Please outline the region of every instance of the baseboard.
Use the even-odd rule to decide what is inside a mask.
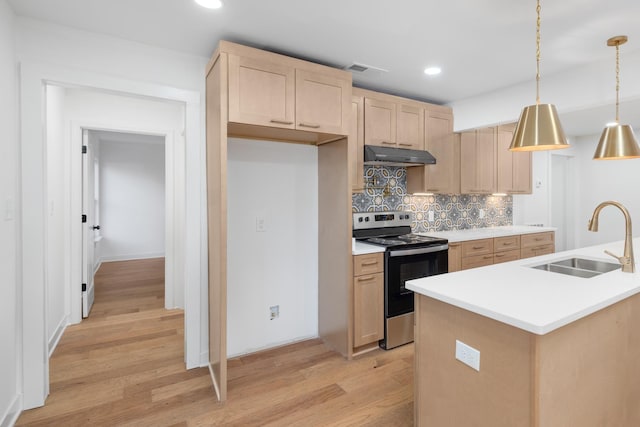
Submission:
[[[11,404],[5,412],[0,419],[0,427],[13,427],[17,421],[22,411],[22,402],[21,395],[15,395],[13,400]]]
[[[54,331],[53,336],[49,339],[48,346],[48,353],[49,359],[57,346],[65,330],[69,323],[68,315],[65,315]]]
[[[100,262],[108,262],[123,261],[144,259],[159,258],[164,258],[166,253],[162,253],[158,253],[136,254],[129,254],[109,256],[105,256],[101,257]]]
[[[283,341],[268,344],[264,346],[244,350],[241,352],[233,354],[228,354],[227,359],[244,356],[250,354],[285,346],[313,339],[320,338],[317,334],[313,335],[298,337]]]
[[[102,258],[100,258],[94,269],[94,275],[96,274],[102,264]]]

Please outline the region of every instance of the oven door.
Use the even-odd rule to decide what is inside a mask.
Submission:
[[[388,318],[414,312],[414,296],[412,291],[405,288],[405,281],[440,274],[448,272],[448,244],[433,247],[423,248],[392,250],[385,252],[385,317]]]

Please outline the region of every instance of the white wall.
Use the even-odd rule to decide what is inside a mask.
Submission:
[[[633,236],[640,237],[640,191],[638,185],[640,181],[640,159],[601,161],[592,160],[600,136],[599,134],[577,138],[575,142],[579,179],[581,188],[578,206],[577,220],[579,224],[577,236],[579,246],[585,246],[614,241],[624,240],[624,221],[623,214],[616,207],[607,207],[602,210],[599,219],[599,232],[588,232],[587,227],[588,221],[597,205],[604,201],[612,200],[620,202],[629,210],[634,225]],[[635,129],[636,136],[639,130]]]
[[[67,212],[65,205],[66,199],[64,189],[66,164],[65,156],[64,105],[65,89],[60,87],[50,85],[46,87],[46,115],[47,189],[47,271],[46,275],[47,289],[47,338],[49,345],[49,353],[51,353],[66,325],[69,312],[69,290],[65,280],[65,216]]]
[[[20,338],[22,327],[20,313],[17,309],[21,297],[18,285],[20,280],[17,266],[19,262],[17,246],[18,227],[16,219],[19,215],[18,183],[19,169],[18,151],[17,82],[14,46],[14,17],[13,12],[5,0],[0,0],[0,94],[0,127],[3,133],[0,144],[0,341],[4,344],[0,355],[0,425],[10,425],[20,408],[19,393],[21,345]]]
[[[317,148],[312,146],[261,141],[230,139],[228,153],[228,323],[228,356],[241,354],[318,335],[318,229],[318,189]],[[280,305],[280,317],[269,321],[269,306]],[[256,229],[257,218],[265,218],[265,231],[259,233]]]
[[[102,140],[99,164],[100,168],[100,231],[103,237],[101,244],[101,261],[125,260],[158,257],[163,257],[165,252],[165,149],[164,142],[160,137],[161,143],[139,143]]]
[[[25,262],[19,265],[25,293],[30,295],[29,306],[19,301],[22,308],[20,316],[25,325],[24,332],[20,330],[24,349],[24,367],[20,367],[24,380],[24,405],[28,408],[42,405],[47,394],[48,367],[45,353],[46,339],[44,312],[45,266],[45,218],[46,208],[45,189],[46,155],[44,151],[42,112],[45,106],[43,95],[43,81],[53,81],[68,86],[80,86],[149,98],[174,100],[186,105],[186,124],[177,136],[184,136],[185,157],[186,186],[190,191],[185,194],[184,227],[185,268],[183,272],[186,297],[191,308],[185,314],[186,363],[188,367],[202,366],[207,361],[207,270],[204,135],[204,70],[209,58],[187,55],[107,36],[85,32],[28,19],[16,18],[15,55],[20,64],[20,101],[21,169],[21,204],[20,221],[24,222],[18,252]],[[11,25],[2,25],[3,35],[11,36]],[[133,122],[142,110],[126,118]],[[3,43],[12,37],[2,37]]]

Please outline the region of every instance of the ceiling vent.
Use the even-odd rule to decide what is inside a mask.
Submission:
[[[388,70],[377,67],[354,62],[351,65],[344,68],[345,70],[354,72],[366,75],[377,75],[381,73],[387,73]]]

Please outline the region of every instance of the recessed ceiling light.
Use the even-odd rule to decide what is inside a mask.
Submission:
[[[213,9],[217,9],[222,8],[223,4],[222,0],[195,0],[198,4],[206,8]]]
[[[442,71],[440,67],[429,67],[424,70],[424,72],[425,74],[431,76],[437,75],[441,73],[441,71]]]

